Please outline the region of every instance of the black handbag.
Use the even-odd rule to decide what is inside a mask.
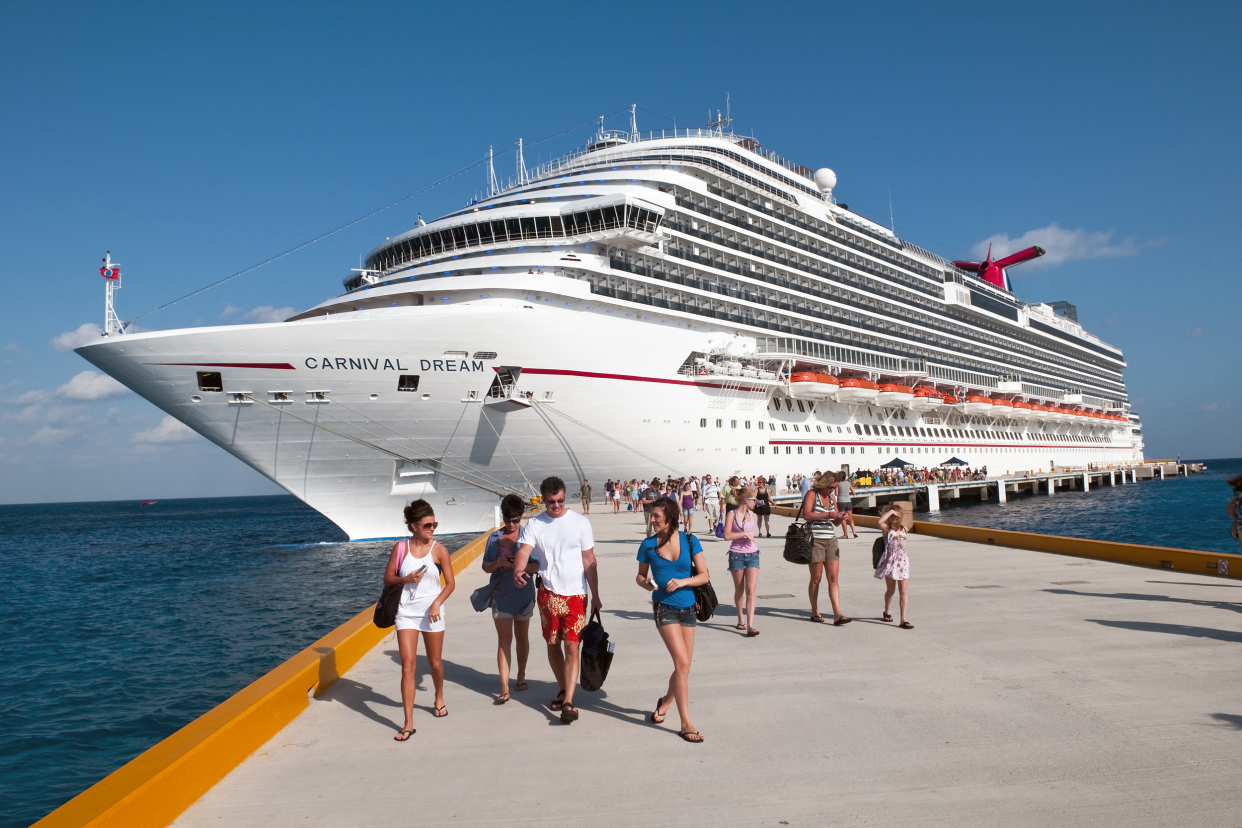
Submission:
[[[588,624],[580,632],[580,686],[587,691],[595,691],[601,688],[610,669],[613,658],[613,646],[609,642],[609,636],[603,628],[598,609],[592,613]]]
[[[380,598],[375,605],[373,621],[378,628],[385,629],[395,626],[396,617],[404,588],[404,584],[396,584],[383,587]],[[406,553],[408,553],[408,540],[407,542]],[[398,563],[398,572],[401,567]]]
[[[698,621],[705,622],[712,618],[719,602],[715,591],[709,579],[707,583],[694,587],[696,617]],[[697,574],[693,556],[692,534],[686,533],[687,552],[691,554],[690,568],[692,578]]]
[[[787,529],[783,553],[785,560],[798,565],[805,565],[811,563],[812,556],[813,536],[812,530],[809,524],[795,520]]]

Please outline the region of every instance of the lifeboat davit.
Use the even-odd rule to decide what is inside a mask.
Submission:
[[[945,400],[943,395],[931,388],[921,387],[914,391],[912,400],[910,401],[909,406],[912,410],[919,411],[929,411],[937,409],[945,404]]]
[[[968,415],[977,415],[988,414],[993,411],[993,403],[992,399],[986,396],[976,395],[969,395],[958,407],[962,412]]]
[[[914,389],[908,386],[896,384],[885,384],[879,386],[879,393],[877,397],[878,404],[888,406],[904,405],[910,403],[914,397]]]
[[[879,394],[879,386],[875,383],[868,380],[851,378],[840,380],[837,397],[841,402],[873,402]]]
[[[1032,418],[1032,406],[1027,403],[1019,401],[1012,402],[1012,408],[1009,414],[1013,419],[1024,420],[1028,420]]]
[[[791,393],[795,398],[810,399],[823,399],[827,397],[826,386],[818,381],[818,375],[813,372],[796,372],[791,375],[790,384]]]

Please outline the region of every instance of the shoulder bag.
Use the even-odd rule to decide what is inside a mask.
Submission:
[[[613,660],[615,647],[609,640],[609,636],[603,628],[598,610],[591,614],[588,623],[580,633],[581,648],[580,669],[580,683],[583,689],[589,691],[599,690],[606,679]]]
[[[810,525],[806,521],[801,522],[797,519],[789,526],[786,533],[783,554],[786,561],[798,565],[806,565],[810,563],[812,557],[813,535]],[[799,519],[801,516],[801,505],[799,511]]]
[[[395,626],[396,617],[405,584],[394,584],[383,587],[380,598],[375,607],[373,621],[378,628],[385,629]],[[405,543],[405,549],[399,560],[396,571],[399,573],[401,566],[408,551],[408,539]]]
[[[696,617],[698,621],[706,622],[712,617],[719,603],[715,592],[709,580],[707,583],[694,587]],[[690,565],[691,577],[696,575],[696,567],[693,557],[693,547],[691,540],[694,536],[688,533],[682,533],[685,545],[685,551],[691,555]]]

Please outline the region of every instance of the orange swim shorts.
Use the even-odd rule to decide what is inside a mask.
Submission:
[[[575,642],[579,641],[579,634],[585,625],[587,620],[585,595],[562,596],[540,588],[537,597],[543,637],[548,644],[556,645],[561,640]]]

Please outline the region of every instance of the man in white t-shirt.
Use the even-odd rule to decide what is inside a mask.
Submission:
[[[557,699],[550,702],[550,709],[560,712],[562,722],[567,724],[578,719],[579,713],[572,703],[579,670],[579,635],[587,621],[586,596],[588,584],[592,593],[591,612],[597,612],[602,608],[591,524],[587,518],[566,508],[565,484],[559,477],[549,477],[542,482],[540,489],[546,511],[529,521],[520,534],[514,564],[514,583],[521,588],[527,581],[525,568],[533,553],[538,558],[540,585],[536,593],[543,635],[547,644],[549,661],[561,689]]]
[[[713,532],[715,525],[718,521],[721,507],[721,489],[713,480],[711,475],[705,475],[702,493],[702,507],[705,512]]]

